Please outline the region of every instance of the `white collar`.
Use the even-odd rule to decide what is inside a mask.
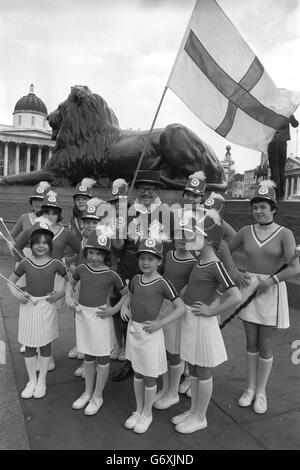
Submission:
[[[161,205],[161,201],[159,197],[156,197],[155,201],[151,204],[149,208],[148,208],[143,204],[138,201],[138,199],[135,200],[133,205],[137,212],[139,212],[143,214],[151,213],[157,208]]]

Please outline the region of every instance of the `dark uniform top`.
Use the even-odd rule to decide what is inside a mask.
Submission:
[[[113,285],[118,290],[122,290],[125,286],[119,275],[111,269],[107,268],[100,271],[94,270],[86,264],[80,264],[75,270],[73,276],[75,280],[80,281],[79,299],[78,300],[79,304],[88,307],[97,307],[106,304],[107,300],[107,295]]]
[[[132,319],[137,322],[143,323],[145,321],[151,321],[156,319],[159,313],[163,300],[166,299],[172,301],[178,297],[178,294],[172,284],[168,280],[161,277],[146,283],[142,281],[142,277],[139,273],[131,280],[130,289],[132,293],[131,306]]]
[[[208,305],[214,301],[218,295],[217,290],[219,285],[221,285],[224,291],[235,286],[223,265],[221,261],[215,261],[207,263],[201,265],[197,262],[190,275],[186,292],[184,298],[185,303],[190,306],[197,301],[201,301]]]
[[[164,277],[168,279],[174,286],[179,294],[183,287],[187,284],[189,276],[193,268],[197,261],[194,257],[189,258],[184,260],[176,258],[175,251],[171,250],[167,252],[165,262]]]
[[[56,259],[51,259],[43,265],[38,265],[34,263],[31,259],[25,257],[19,264],[14,271],[16,275],[20,277],[24,274],[26,274],[26,291],[31,295],[35,297],[42,297],[48,294],[53,291],[54,283],[56,272],[62,276],[66,276],[66,271],[65,267],[62,262]]]

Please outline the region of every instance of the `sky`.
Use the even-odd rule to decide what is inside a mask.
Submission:
[[[12,125],[12,113],[17,100],[28,93],[30,84],[34,84],[36,95],[43,100],[49,113],[56,108],[59,103],[67,98],[71,87],[76,84],[87,85],[92,91],[101,95],[117,115],[121,129],[149,129],[162,94],[196,0],[0,0],[0,124]],[[277,86],[293,90],[300,90],[300,0],[218,0],[219,4],[258,57]],[[179,99],[171,90],[167,90],[155,127],[162,127],[175,122],[186,125],[205,141],[212,146],[220,160],[224,158],[226,145],[230,144],[236,172],[241,173],[258,165],[260,161],[260,153],[231,143],[219,136],[199,120]],[[288,154],[297,152],[296,131],[291,129],[292,139],[288,147]],[[300,108],[294,114],[300,121]]]

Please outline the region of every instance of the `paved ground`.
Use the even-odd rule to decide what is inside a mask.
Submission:
[[[67,359],[67,353],[74,343],[74,326],[71,312],[66,309],[60,314],[60,337],[55,341],[56,370],[48,374],[48,392],[46,398],[25,400],[18,398],[27,380],[23,356],[19,351],[17,338],[18,306],[5,285],[1,280],[0,292],[3,311],[0,317],[0,338],[6,345],[6,364],[0,364],[0,449],[108,449],[112,450],[169,449],[193,450],[212,449],[300,449],[300,365],[293,364],[291,358],[295,350],[291,348],[293,342],[300,339],[300,309],[291,308],[291,327],[287,330],[282,330],[276,337],[274,342],[275,360],[268,387],[269,408],[267,414],[259,416],[250,409],[241,409],[236,404],[237,398],[244,386],[245,366],[244,350],[245,342],[241,321],[235,320],[223,329],[229,360],[217,368],[214,374],[214,387],[213,398],[208,410],[208,428],[188,436],[178,435],[168,419],[189,406],[189,399],[184,396],[179,404],[165,411],[154,410],[154,421],[146,434],[138,435],[125,429],[122,424],[134,408],[132,378],[116,383],[109,378],[104,395],[104,406],[96,416],[85,417],[82,411],[74,411],[70,405],[83,391],[83,381],[72,374],[80,361]],[[8,258],[0,258],[1,274],[9,275],[12,269],[12,261]],[[295,284],[291,290],[290,304],[297,307],[299,298],[299,287]],[[114,371],[120,363],[113,362],[110,370]],[[300,360],[300,352],[294,356]]]

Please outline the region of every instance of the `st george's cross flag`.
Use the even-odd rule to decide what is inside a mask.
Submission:
[[[200,119],[217,133],[232,142],[262,152],[266,152],[268,144],[272,139],[277,129],[288,125],[288,119],[300,104],[300,93],[277,88],[259,60],[241,36],[236,28],[220,7],[215,0],[198,0],[194,9],[166,86],[174,91],[178,96],[194,113]]]

